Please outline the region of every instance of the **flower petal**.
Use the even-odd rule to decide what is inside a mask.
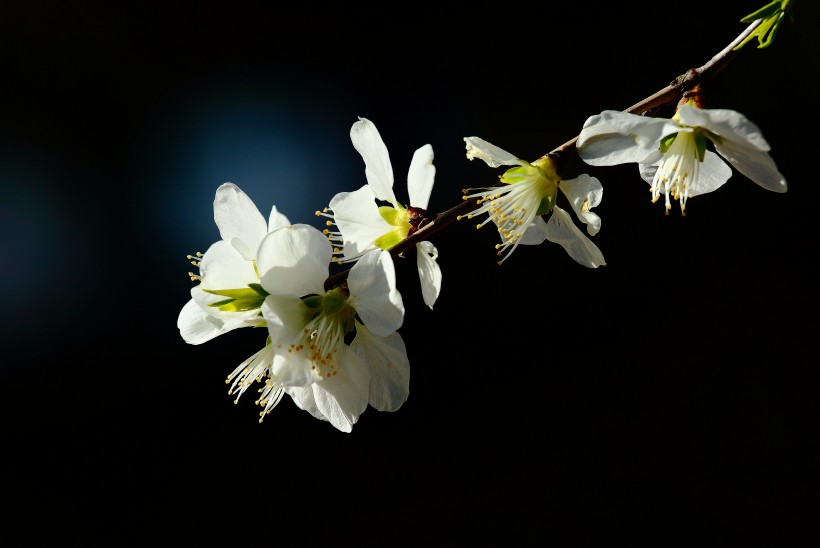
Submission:
[[[216,317],[207,313],[198,303],[192,299],[183,307],[178,317],[177,326],[183,339],[189,344],[196,345],[206,342],[227,331],[223,321]]]
[[[351,432],[360,415],[367,409],[370,374],[367,367],[358,355],[346,346],[342,345],[339,358],[343,363],[336,375],[322,380],[311,385],[317,408],[335,428],[344,432]]]
[[[581,159],[590,165],[603,166],[634,162],[644,162],[645,158],[658,150],[660,139],[668,135],[682,130],[674,121],[667,119],[646,117],[620,111],[608,110],[598,115],[591,116],[586,121],[576,141],[576,148]]]
[[[332,256],[332,247],[327,238],[317,229],[307,224],[296,224],[282,228],[268,234],[260,245],[257,262],[262,285],[267,292],[273,294],[287,294],[301,297],[310,294],[324,294],[324,281],[328,277],[330,260]]]
[[[368,183],[377,199],[396,204],[396,199],[392,188],[394,183],[392,167],[388,151],[375,125],[366,118],[359,117],[359,121],[355,122],[351,128],[350,135],[354,148],[359,152],[365,163],[365,172]]]
[[[224,183],[217,190],[214,202],[214,218],[222,239],[232,243],[239,253],[247,260],[252,260],[256,258],[256,252],[261,241],[268,232],[268,228],[265,219],[247,195],[233,183]]]
[[[328,205],[333,211],[334,220],[340,231],[344,242],[344,259],[356,258],[366,251],[374,249],[373,242],[378,238],[389,232],[393,231],[395,227],[389,224],[380,214],[371,185],[365,185],[353,192],[344,192],[336,194]]]
[[[697,178],[693,180],[689,183],[689,196],[692,197],[708,193],[718,189],[729,180],[732,174],[731,168],[716,154],[708,150],[705,151],[704,160],[700,165]]]
[[[423,241],[416,244],[417,264],[422,294],[425,303],[431,310],[440,293],[442,281],[442,274],[439,266],[436,261],[438,254],[437,248],[430,241]]]
[[[568,213],[556,205],[552,210],[552,214],[547,224],[547,239],[562,246],[573,259],[580,264],[592,268],[596,268],[606,264],[600,249],[576,227]]]
[[[770,146],[763,137],[759,128],[742,114],[728,109],[702,109],[685,105],[678,109],[678,114],[681,124],[694,127],[702,127],[721,137],[724,142],[730,141],[739,145],[744,145],[766,152],[770,150]]]
[[[427,209],[431,192],[433,187],[436,170],[433,161],[434,156],[432,146],[428,144],[416,150],[413,156],[408,173],[408,190],[410,205],[417,208]]]
[[[235,247],[226,241],[220,240],[211,245],[202,257],[199,267],[202,280],[201,285],[202,289],[235,289],[247,287],[249,283],[259,283],[259,278],[254,269],[253,261],[243,257]]]
[[[590,210],[599,205],[602,198],[603,189],[602,185],[598,179],[587,174],[583,174],[576,178],[568,180],[562,180],[559,187],[570,201],[571,205],[578,218],[587,225],[587,230],[589,234],[594,236],[600,230],[601,224],[601,218]]]
[[[778,170],[774,161],[768,153],[736,142],[725,141],[720,145],[716,145],[717,152],[727,160],[741,173],[760,186],[767,190],[780,193],[787,192],[787,183],[784,177]]]
[[[272,208],[269,218],[268,227],[268,232],[275,230],[284,226],[288,226],[292,224],[284,214],[279,213],[275,205]]]
[[[317,407],[316,400],[314,396],[313,385],[296,387],[290,386],[285,388],[286,393],[290,395],[297,407],[306,411],[316,418],[327,422],[328,420]]]
[[[470,160],[477,158],[481,159],[491,167],[495,168],[504,165],[519,165],[524,166],[528,164],[510,153],[478,137],[464,137],[466,145],[467,153],[467,158]]]
[[[384,250],[365,254],[351,269],[348,276],[348,285],[350,292],[349,302],[369,329],[378,336],[386,336],[399,328],[403,321],[404,307],[401,295],[396,287],[395,268],[390,253]]]
[[[301,298],[291,295],[270,295],[265,298],[261,308],[262,315],[267,325],[271,344],[276,352],[286,352],[288,347],[293,343],[297,341],[304,328],[312,317],[311,311],[302,304]]]
[[[544,242],[547,237],[547,225],[542,216],[536,216],[523,234],[519,242],[519,245],[538,245]]]
[[[409,395],[410,381],[410,366],[405,344],[400,335],[396,332],[384,337],[376,336],[364,326],[357,322],[356,329],[356,335],[350,347],[362,360],[368,367],[370,373],[369,404],[377,410],[390,412],[398,410],[407,399]]]

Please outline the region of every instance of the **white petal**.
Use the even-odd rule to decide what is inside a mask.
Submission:
[[[307,307],[302,304],[301,298],[290,295],[268,295],[261,306],[261,311],[268,328],[270,343],[276,352],[286,352],[289,345],[296,341],[311,318],[312,314]]]
[[[394,182],[392,166],[387,149],[375,125],[367,119],[361,117],[351,128],[350,135],[354,147],[361,155],[365,163],[365,172],[368,183],[377,199],[387,201],[395,204],[396,202],[392,187]]]
[[[370,185],[365,185],[353,192],[344,192],[336,194],[329,205],[333,212],[334,220],[340,231],[344,240],[344,258],[349,259],[354,258],[369,250],[374,249],[373,242],[381,236],[395,229],[380,214],[372,189]]]
[[[417,208],[427,209],[431,192],[433,187],[436,170],[433,161],[434,156],[432,146],[427,144],[415,151],[410,166],[408,174],[408,190],[410,205]]]
[[[646,117],[623,112],[608,110],[587,119],[576,141],[576,148],[581,159],[590,165],[603,166],[634,162],[644,162],[646,157],[658,150],[660,139],[668,135],[682,130],[674,121],[667,119]]]
[[[226,183],[218,187],[214,202],[214,218],[223,240],[231,242],[246,260],[252,260],[256,258],[256,251],[261,241],[268,232],[265,219],[247,195],[233,183]]]
[[[574,179],[566,180],[561,180],[559,187],[571,202],[573,210],[581,221],[587,225],[587,230],[589,234],[594,236],[600,230],[601,224],[601,218],[590,210],[599,205],[602,198],[603,189],[602,185],[598,179],[587,174],[583,174]]]
[[[260,246],[257,263],[262,285],[270,294],[287,294],[301,297],[310,294],[324,294],[324,281],[328,277],[330,260],[332,256],[332,247],[326,236],[313,226],[302,224],[296,224],[291,226],[286,226],[267,235]]]
[[[699,172],[697,178],[689,183],[689,196],[692,197],[708,193],[718,189],[729,180],[732,174],[731,168],[716,154],[708,150],[705,151],[704,160],[700,165]]]
[[[202,257],[199,268],[202,279],[201,287],[209,289],[235,289],[247,287],[249,283],[259,283],[259,278],[254,269],[253,262],[246,259],[228,242],[222,240],[212,244]]]
[[[293,387],[286,387],[285,390],[291,397],[295,404],[300,408],[308,412],[316,418],[326,421],[329,420],[318,409],[314,395],[313,386]]]
[[[186,343],[196,345],[206,342],[225,332],[224,327],[224,323],[218,318],[209,314],[205,311],[192,299],[183,307],[179,315],[177,325],[181,335]]]
[[[785,178],[778,170],[774,161],[768,153],[742,144],[729,141],[725,141],[720,145],[716,145],[716,150],[725,158],[741,173],[760,186],[767,190],[780,193],[787,192],[787,184]]]
[[[425,303],[431,310],[440,293],[442,281],[442,274],[439,266],[436,261],[438,254],[437,248],[430,241],[423,241],[416,244],[417,264],[422,294]]]
[[[519,245],[537,245],[542,243],[547,237],[547,225],[542,216],[536,216],[523,234],[521,240],[519,241]]]
[[[395,269],[390,252],[382,250],[364,255],[351,269],[348,276],[348,285],[350,292],[349,304],[353,307],[367,327],[378,336],[385,336],[397,330],[403,322],[404,310],[402,298],[396,287]]]
[[[482,160],[490,166],[494,168],[503,165],[526,165],[526,163],[510,153],[478,137],[464,137],[466,145],[467,153],[467,157],[470,161],[477,157]]]
[[[355,352],[344,346],[344,350],[340,351],[339,358],[343,362],[336,375],[322,380],[311,385],[317,408],[335,428],[345,432],[351,432],[360,415],[367,409],[370,374],[366,366]]]
[[[761,129],[743,115],[735,111],[727,109],[701,109],[690,106],[684,104],[678,111],[681,124],[694,127],[702,127],[721,137],[724,141],[730,141],[742,146],[752,147],[760,151],[769,151],[770,147],[762,135]]]
[[[283,214],[279,213],[275,205],[272,208],[269,218],[268,227],[268,232],[275,230],[282,227],[291,225],[291,224],[287,217]]]
[[[368,367],[370,374],[369,404],[377,410],[393,412],[399,409],[409,396],[410,378],[410,366],[405,344],[401,337],[398,333],[393,333],[385,337],[377,337],[364,326],[357,322],[355,338],[350,347],[362,360]]]
[[[317,376],[312,367],[312,362],[304,352],[296,352],[290,351],[291,345],[297,343],[304,327],[310,319],[311,315],[307,308],[303,306],[300,299],[294,296],[274,295],[269,295],[265,300],[262,306],[262,314],[267,324],[271,347],[275,353],[272,368],[273,375],[284,384],[290,386],[305,386],[317,381]]]
[[[285,386],[294,387],[300,387],[309,386],[318,381],[317,376],[312,368],[313,364],[311,360],[307,359],[303,353],[293,354],[294,353],[277,354],[274,355],[271,371],[278,381],[282,382]]]
[[[568,213],[555,205],[547,225],[547,239],[562,246],[575,261],[587,267],[596,268],[606,264],[600,249],[576,227]]]

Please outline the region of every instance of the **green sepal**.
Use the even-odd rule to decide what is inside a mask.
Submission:
[[[263,297],[265,297],[269,295],[269,293],[258,283],[252,283],[247,285],[252,289],[258,294]]]
[[[222,311],[233,312],[253,310],[260,308],[267,293],[263,294],[251,287],[238,289],[217,290],[203,289],[205,292],[216,295],[223,296],[228,298],[208,304],[208,306],[217,308]],[[260,285],[259,289],[264,292]]]
[[[720,136],[704,128],[700,128],[700,132],[702,132],[704,136],[713,142],[713,143],[718,144],[722,144],[723,138]]]
[[[258,293],[252,289],[248,288],[242,288],[240,289],[233,289],[219,290],[203,289],[203,291],[211,294],[228,297],[234,299],[240,299],[245,298],[254,297],[258,295]]]
[[[555,200],[553,196],[543,197],[540,203],[536,215],[544,215],[552,211],[555,205]]]
[[[674,141],[677,137],[678,133],[674,133],[661,139],[660,142],[659,149],[661,153],[666,154],[669,149]]]
[[[209,306],[216,307],[221,311],[230,312],[236,312],[249,311],[259,309],[264,301],[260,296],[254,299],[239,299],[222,301],[215,303],[209,304]]]
[[[311,296],[303,297],[302,302],[310,309],[318,309],[322,307],[323,296],[319,295],[309,295]]]
[[[322,304],[322,312],[328,315],[342,310],[346,306],[347,297],[339,293],[329,293],[325,295]]]
[[[387,233],[374,240],[374,245],[381,249],[388,250],[406,238],[406,237],[409,232],[409,223],[406,229],[400,228]]]
[[[507,184],[513,184],[529,176],[532,172],[533,168],[529,165],[525,166],[519,166],[508,169],[500,178],[500,182]]]
[[[381,216],[388,224],[399,227],[406,224],[409,225],[409,220],[407,210],[389,206],[381,206],[378,208]]]
[[[698,131],[694,136],[694,138],[698,159],[702,163],[704,160],[707,145],[709,141],[707,137]]]

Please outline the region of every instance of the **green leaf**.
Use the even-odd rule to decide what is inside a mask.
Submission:
[[[751,23],[758,19],[768,18],[780,11],[781,9],[782,0],[775,0],[741,19],[740,22],[745,23]]]

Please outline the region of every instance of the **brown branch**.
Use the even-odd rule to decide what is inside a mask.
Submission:
[[[713,78],[724,68],[740,50],[733,50],[761,24],[762,20],[758,19],[747,26],[745,30],[728,45],[701,67],[692,69],[677,78],[667,86],[628,108],[624,112],[644,115],[652,109],[677,102],[690,90],[697,85]],[[393,257],[399,255],[476,209],[479,203],[476,199],[469,199],[446,211],[435,216],[433,220],[388,250]],[[337,287],[346,280],[350,269],[327,277],[324,285],[326,289]],[[548,155],[562,155],[574,149],[578,135],[562,145],[545,154],[542,158]]]

